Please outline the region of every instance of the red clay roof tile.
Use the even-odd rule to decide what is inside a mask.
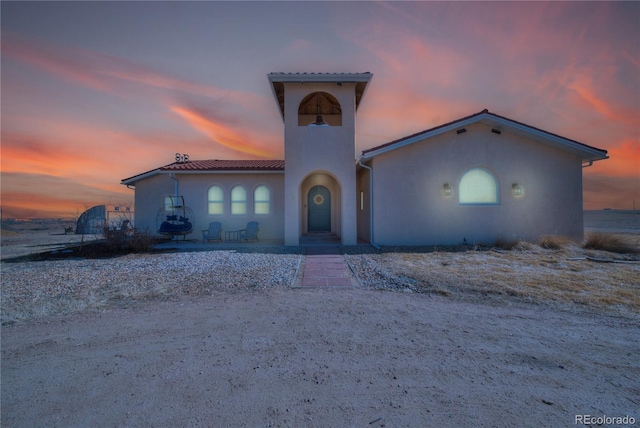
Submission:
[[[249,170],[253,171],[260,170],[264,171],[269,170],[284,170],[284,160],[216,160],[196,160],[185,162],[177,162],[158,168],[163,171],[212,171],[235,170],[240,170],[244,171]]]

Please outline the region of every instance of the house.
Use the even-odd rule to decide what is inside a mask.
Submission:
[[[172,196],[180,194],[189,210],[185,212],[197,231],[218,220],[227,231],[241,229],[252,219],[260,223],[260,238],[279,241],[287,245],[299,245],[302,236],[329,231],[339,237],[343,245],[355,245],[360,239],[376,245],[452,245],[476,242],[491,243],[497,240],[534,240],[543,235],[561,235],[579,239],[583,234],[582,169],[596,161],[607,158],[607,152],[485,110],[461,119],[366,150],[360,154],[355,153],[356,113],[372,78],[372,73],[270,73],[268,79],[284,123],[285,160],[185,160],[179,157],[174,163],[122,180],[122,184],[135,189],[136,227],[155,231],[172,209]]]

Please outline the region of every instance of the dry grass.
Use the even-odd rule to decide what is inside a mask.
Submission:
[[[541,247],[545,249],[559,250],[569,245],[571,241],[568,238],[554,235],[550,235],[548,236],[544,236],[539,239],[538,244]]]
[[[473,300],[477,299],[497,301],[506,304],[517,301],[548,304],[566,307],[599,309],[637,316],[640,312],[640,259],[637,255],[623,256],[606,252],[587,252],[570,241],[554,237],[546,239],[538,245],[520,242],[512,245],[512,250],[414,253],[388,253],[371,256],[373,263],[367,264],[366,269],[378,269],[389,277],[403,279],[401,286],[420,292],[432,293]],[[377,287],[375,276],[371,275],[369,280],[365,278],[367,285]]]
[[[622,254],[635,254],[640,253],[640,238],[634,239],[628,236],[615,234],[597,232],[593,232],[588,235],[583,247],[586,249],[605,251]]]

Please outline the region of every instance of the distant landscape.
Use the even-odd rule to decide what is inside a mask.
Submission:
[[[589,210],[584,212],[584,224],[585,232],[596,231],[615,233],[625,233],[640,234],[640,210]]]
[[[616,233],[623,233],[640,234],[640,210],[622,210],[605,209],[601,210],[584,210],[584,228],[587,233],[593,231]],[[10,231],[27,230],[33,231],[42,230],[51,230],[54,234],[59,228],[63,233],[65,228],[71,227],[75,230],[76,222],[76,218],[42,218],[24,219],[8,218],[2,220],[2,232]],[[3,238],[7,235],[3,233]]]

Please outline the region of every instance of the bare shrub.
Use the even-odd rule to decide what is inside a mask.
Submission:
[[[127,231],[110,229],[106,224],[103,229],[103,234],[106,241],[106,245],[107,249],[114,251],[118,251],[124,249],[126,241],[127,236]]]
[[[104,235],[106,243],[105,248],[106,252],[134,253],[139,252],[144,252],[152,250],[155,245],[159,242],[158,238],[151,235],[148,229],[141,231],[137,229],[125,227],[118,230],[113,230],[106,227],[104,229]]]
[[[501,250],[509,251],[513,249],[519,244],[519,240],[507,240],[502,238],[498,238],[494,244],[494,247]]]
[[[564,248],[570,241],[568,238],[554,235],[546,235],[548,236],[543,236],[539,239],[538,244],[542,248],[554,250],[560,250]]]
[[[640,253],[640,248],[619,235],[597,232],[593,232],[588,235],[583,247],[583,248],[587,249],[605,251],[622,254],[631,254]]]
[[[158,244],[159,240],[158,238],[151,235],[149,229],[141,231],[137,229],[132,229],[132,235],[128,238],[128,245],[132,252],[144,252],[152,250],[155,245]]]

